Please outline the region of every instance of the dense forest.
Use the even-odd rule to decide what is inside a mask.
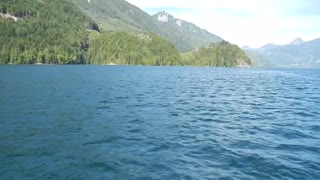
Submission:
[[[96,33],[100,31],[98,25],[80,11],[79,7],[72,3],[64,0],[43,0],[39,1],[31,0],[22,1],[18,0],[5,0],[0,3],[0,12],[2,16],[0,17],[0,63],[5,64],[33,64],[37,63],[58,64],[108,64],[112,63],[119,64],[126,64],[175,65],[180,64],[181,58],[174,46],[167,40],[159,36],[152,34],[132,34],[121,32],[110,32]],[[8,15],[14,18],[1,18],[4,15]]]
[[[1,0],[0,5],[0,13],[3,15],[9,15],[17,18],[16,20],[12,18],[0,18],[0,63],[7,63],[29,64],[34,63],[54,63],[59,64],[82,63],[85,61],[84,57],[88,46],[87,37],[89,33],[88,29],[98,30],[98,26],[89,18],[83,14],[81,10],[77,6],[72,3],[62,0]]]
[[[91,60],[87,63],[94,64],[115,64],[138,65],[181,65],[181,57],[180,55],[170,41],[153,34],[131,34],[124,32],[114,32],[110,33],[102,33],[94,37],[90,42],[90,46],[87,58]]]
[[[73,1],[59,0],[1,0],[0,5],[0,64],[34,64],[38,63],[47,64],[97,64],[142,65],[183,65],[206,66],[223,66],[227,67],[238,66],[242,61],[250,65],[250,61],[240,48],[225,41],[213,44],[208,48],[202,47],[196,51],[181,55],[178,52],[175,46],[169,40],[152,33],[139,32],[107,31],[99,29],[99,25],[86,15]]]
[[[242,50],[237,46],[226,41],[222,41],[217,43],[213,43],[208,47],[202,47],[197,50],[183,56],[184,62],[184,64],[188,65],[199,66],[207,66],[228,67],[233,67],[238,66],[241,64],[244,66],[248,66],[252,65],[250,60]]]
[[[203,47],[195,51],[180,55],[169,41],[153,34],[131,34],[124,32],[114,32],[110,33],[101,33],[94,36],[90,42],[90,47],[88,53],[89,64],[114,64],[137,65],[179,65],[202,66],[208,66],[231,67],[239,66],[240,64],[250,66],[251,62],[244,52],[237,46],[225,41],[217,43],[213,43],[208,47]]]

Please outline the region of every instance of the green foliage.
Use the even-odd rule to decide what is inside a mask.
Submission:
[[[81,63],[85,62],[84,56],[88,47],[87,41],[87,37],[89,33],[87,29],[93,29],[98,30],[98,27],[95,23],[82,13],[80,9],[72,3],[62,0],[2,0],[0,3],[0,13],[18,17],[18,22],[10,18],[0,18],[0,63],[14,63],[21,64],[44,63],[53,63],[60,64]]]
[[[77,5],[89,16],[100,25],[101,28],[106,31],[117,31],[140,32],[149,32],[147,31],[153,32],[161,30],[157,21],[154,21],[150,15],[138,8],[124,0],[91,0],[90,3],[86,0],[67,0]]]
[[[152,34],[131,34],[124,32],[112,32],[110,33],[103,33],[92,38],[90,41],[91,46],[89,47],[88,57],[91,61],[87,63],[94,64],[115,64],[138,65],[181,65],[181,57],[172,44],[168,41],[156,35]]]
[[[140,31],[122,32],[123,31],[113,32],[105,31],[101,33],[97,24],[82,12],[79,7],[69,0],[1,0],[0,5],[0,63],[31,64],[37,63],[66,64],[114,64],[137,65],[186,65],[209,66],[237,66],[240,62],[244,62],[250,65],[250,61],[241,50],[236,46],[224,41],[216,44],[211,44],[209,48],[201,48],[197,51],[190,53],[183,54],[183,60],[171,42],[157,35]],[[109,0],[104,3],[110,3],[114,6],[119,2],[124,5],[106,12],[113,20],[122,19],[126,22],[139,29],[149,26],[144,20],[139,20],[139,17],[144,17],[144,12],[135,7],[127,12],[128,8],[132,8],[132,5],[123,1]],[[103,2],[96,0],[91,2],[96,8]],[[85,0],[79,0],[78,3],[89,3]],[[126,12],[125,14],[116,14],[121,11]],[[107,11],[104,7],[99,11]],[[128,18],[136,15],[136,18]],[[155,22],[150,16],[151,22]],[[157,24],[156,26],[151,28],[158,28]]]
[[[185,65],[206,66],[229,67],[233,67],[238,66],[241,64],[251,65],[251,61],[239,47],[230,43],[226,41],[222,41],[222,42],[211,44],[208,48],[202,47],[196,51],[193,52],[192,55],[185,54],[183,57],[185,57],[184,59],[184,63]]]
[[[184,22],[184,25],[181,27],[177,25],[175,19],[171,19],[169,23],[162,23],[157,20],[158,15],[151,16],[145,12],[124,0],[91,0],[90,3],[86,0],[68,0],[76,4],[94,20],[99,23],[99,26],[105,31],[120,31],[146,33],[151,32],[161,36],[171,41],[180,52],[186,52],[191,51],[202,46],[208,46],[212,42],[217,42],[222,40],[221,38],[202,29],[190,23]]]

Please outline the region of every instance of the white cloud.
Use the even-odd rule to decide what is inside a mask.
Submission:
[[[320,22],[320,16],[310,16],[306,17],[302,14],[297,13],[295,14],[291,13],[297,10],[302,9],[310,6],[311,0],[258,0],[254,1],[250,0],[222,0],[164,0],[160,1],[152,0],[129,0],[127,1],[143,9],[162,8],[169,8],[169,12],[176,17],[189,21],[218,35],[231,42],[239,45],[240,46],[249,45],[253,47],[258,47],[268,43],[284,44],[289,42],[297,37],[301,37],[305,40],[309,40],[320,37],[320,26],[315,22]],[[182,9],[188,9],[185,11],[171,10],[175,8]]]

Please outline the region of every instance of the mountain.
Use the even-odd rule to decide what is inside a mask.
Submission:
[[[320,38],[311,41],[305,42],[301,39],[297,38],[290,43],[285,45],[276,45],[272,44],[272,45],[269,44],[257,49],[256,49],[264,58],[268,60],[273,64],[277,66],[286,67],[320,67]]]
[[[250,48],[244,49],[246,48],[242,48],[245,53],[249,58],[251,61],[251,65],[255,67],[273,67],[274,65],[262,55],[262,54],[255,50]]]
[[[80,7],[84,12],[96,22],[98,23],[101,28],[106,31],[133,31],[144,32],[149,31],[154,32],[158,30],[158,25],[150,16],[150,15],[124,0],[67,0],[74,3]]]
[[[1,0],[0,5],[0,64],[33,64],[37,63],[58,64],[104,64],[110,61],[121,64],[139,64],[162,65],[171,65],[180,63],[181,57],[171,42],[157,35],[151,34],[146,35],[142,34],[117,34],[113,35],[108,32],[100,32],[99,26],[89,17],[75,4],[65,0]]]
[[[303,44],[304,42],[301,38],[297,38],[293,40],[290,44],[291,45],[298,45],[296,46]]]
[[[158,14],[152,16],[133,5],[123,0],[68,0],[76,4],[89,16],[99,24],[101,29],[105,31],[112,31],[143,32],[151,32],[166,38],[171,41],[180,52],[187,52],[198,48],[201,46],[208,46],[212,42],[217,42],[223,39],[188,22],[182,20],[176,19],[170,15],[171,20],[166,23],[158,20]]]
[[[184,20],[176,18],[164,11],[152,15],[154,19],[160,22],[163,30],[170,34],[174,32],[178,32],[181,36],[188,40],[191,44],[194,50],[202,46],[208,46],[211,44],[209,43],[214,43],[219,42],[223,40],[222,38],[209,32],[206,30],[202,29],[195,25]]]
[[[249,58],[251,61],[251,65],[255,67],[273,67],[274,65],[265,57],[259,52],[255,49],[248,46],[244,46],[241,48]],[[264,46],[260,48],[266,48],[274,46],[273,44],[267,44]]]
[[[172,42],[189,46],[193,49],[194,43],[200,35],[197,31],[210,37],[212,41],[217,37],[201,29],[190,23],[176,19],[172,16],[166,15],[169,18],[166,25],[163,21],[154,20],[153,17],[124,1],[106,0],[108,1],[96,0],[23,0],[2,0],[0,3],[0,64],[34,64],[38,63],[55,64],[108,64],[131,65],[185,65],[208,66],[222,66],[226,67],[243,66],[250,66],[250,60],[240,48],[225,41],[210,44],[207,49],[203,46],[192,52],[190,58],[182,58]],[[153,29],[167,35],[168,39],[161,37],[159,34],[148,31]],[[103,2],[105,6],[109,4],[110,8],[101,7]],[[140,19],[146,16],[148,24],[142,19]],[[100,14],[109,15],[109,19],[104,16]],[[79,4],[86,4],[86,6],[79,6]],[[170,25],[175,22],[176,26]],[[90,10],[91,8],[98,11]],[[85,8],[89,9],[87,12]]]

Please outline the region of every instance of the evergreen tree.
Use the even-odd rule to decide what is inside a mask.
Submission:
[[[192,55],[188,56],[184,56],[184,62],[183,64],[187,65],[204,66],[208,66],[229,67],[233,67],[237,66],[241,63],[246,63],[247,65],[251,65],[251,61],[239,47],[230,43],[226,41],[222,41],[214,44],[210,44],[209,48],[203,47],[202,47],[197,50],[192,52]]]
[[[44,63],[56,63],[65,64],[82,63],[83,59],[83,54],[86,49],[82,45],[87,45],[87,37],[89,33],[88,29],[98,29],[97,25],[80,10],[77,6],[72,3],[62,0],[1,0],[0,5],[0,13],[10,15],[19,19],[16,21],[12,18],[0,18],[0,63],[14,63],[21,64]]]

